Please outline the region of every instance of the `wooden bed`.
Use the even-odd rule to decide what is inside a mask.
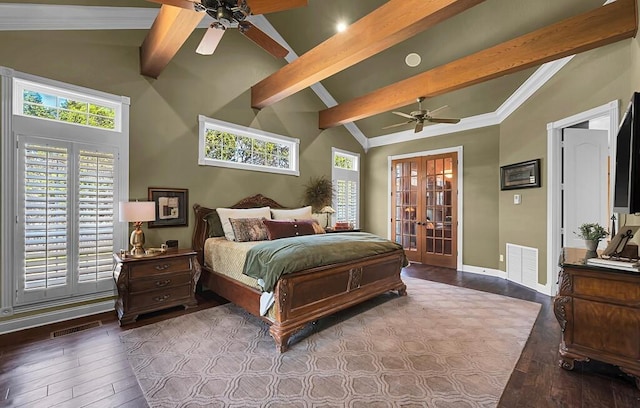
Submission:
[[[273,321],[260,315],[259,307],[260,291],[211,270],[204,262],[204,244],[208,236],[209,229],[206,217],[214,210],[195,204],[194,209],[196,223],[192,239],[192,245],[202,266],[200,286],[204,286],[254,315],[262,318],[270,324],[270,334],[274,338],[277,350],[282,353],[287,350],[289,337],[308,323],[359,303],[388,291],[397,291],[400,296],[406,295],[406,286],[399,277],[404,259],[403,250],[399,250],[354,261],[313,268],[285,275],[278,282],[275,289],[275,316]],[[229,208],[254,208],[267,206],[278,209],[285,208],[273,200],[259,194],[242,200]]]

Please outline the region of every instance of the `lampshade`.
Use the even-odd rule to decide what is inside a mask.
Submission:
[[[319,213],[325,213],[332,214],[336,212],[331,206],[326,206],[321,209],[320,209]]]
[[[136,222],[155,221],[155,202],[150,201],[141,202],[138,201],[134,202],[119,202],[119,220],[122,222]]]

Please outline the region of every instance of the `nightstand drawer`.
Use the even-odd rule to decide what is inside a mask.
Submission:
[[[191,288],[189,284],[181,286],[170,288],[163,290],[152,291],[144,293],[139,293],[135,296],[130,297],[130,309],[142,309],[151,308],[155,309],[162,308],[162,305],[167,304],[174,304],[177,302],[178,304],[191,296],[190,290]]]
[[[165,273],[188,271],[191,269],[191,263],[190,258],[186,257],[177,258],[157,259],[152,262],[148,262],[132,265],[130,269],[130,278],[133,279],[141,278],[155,275],[160,273],[164,274]]]
[[[152,290],[156,290],[164,288],[170,288],[182,285],[189,284],[191,279],[191,272],[183,272],[185,273],[162,274],[158,274],[149,279],[142,279],[132,280],[129,285],[129,291],[132,293],[142,292]]]

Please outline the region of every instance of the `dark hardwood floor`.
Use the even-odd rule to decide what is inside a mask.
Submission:
[[[225,301],[209,292],[198,296],[199,306],[187,311],[176,308],[143,316],[134,324],[124,329],[119,327],[114,313],[107,313],[48,326],[0,336],[0,406],[23,407],[147,407],[144,397],[123,352],[119,337],[121,331],[218,305]],[[504,392],[499,406],[507,408],[550,407],[635,407],[640,407],[640,392],[631,380],[614,367],[594,362],[578,365],[572,373],[558,367],[558,346],[560,339],[560,329],[553,313],[551,298],[502,279],[413,264],[403,271],[403,275],[499,294],[540,303],[542,307],[529,339]],[[51,339],[50,332],[100,320],[101,326]]]

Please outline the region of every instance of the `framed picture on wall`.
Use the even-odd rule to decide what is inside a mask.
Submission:
[[[188,226],[188,189],[162,188],[149,187],[148,190],[148,200],[156,203],[156,220],[148,223],[149,228],[163,227]]]
[[[540,159],[527,161],[503,166],[500,167],[500,176],[501,190],[506,190],[528,188],[541,186],[540,175]]]

